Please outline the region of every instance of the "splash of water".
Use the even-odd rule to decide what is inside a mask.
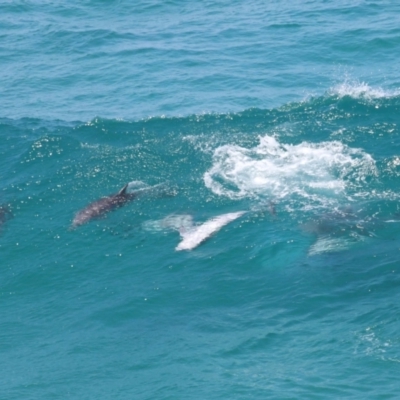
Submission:
[[[266,135],[260,138],[259,144],[253,148],[246,148],[233,144],[218,147],[213,153],[213,166],[203,175],[205,185],[215,194],[233,199],[250,198],[260,200],[267,198],[271,198],[279,200],[288,199],[296,199],[304,204],[329,204],[341,197],[346,197],[348,190],[363,186],[366,178],[377,175],[377,170],[374,159],[361,149],[351,148],[339,141],[329,141],[317,143],[304,142],[294,145],[281,143],[274,137]]]

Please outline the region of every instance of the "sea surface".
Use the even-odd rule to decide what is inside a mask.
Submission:
[[[265,1],[91,0],[66,2],[19,0],[0,2],[0,399],[355,399],[399,399],[400,388],[400,3],[396,1]],[[93,211],[99,199],[110,206],[83,224],[72,224],[79,210]],[[126,184],[129,196],[111,211],[113,199]]]

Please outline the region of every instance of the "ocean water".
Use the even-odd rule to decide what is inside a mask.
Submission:
[[[59,2],[18,0],[0,3],[0,325],[0,399],[243,399],[398,398],[400,363],[400,5],[396,2],[258,1],[108,1]],[[98,200],[116,194],[126,184],[134,199],[79,226],[72,226],[75,215]]]

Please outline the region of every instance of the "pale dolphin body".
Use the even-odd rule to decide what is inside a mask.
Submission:
[[[245,214],[245,211],[239,211],[241,212],[236,212],[224,214],[218,216],[210,219],[204,223],[198,226],[194,226],[187,230],[180,230],[180,234],[182,239],[178,246],[174,249],[178,251],[185,250],[191,250],[198,246],[212,235],[221,229],[222,227],[235,220],[244,214]]]
[[[72,223],[72,227],[77,227],[86,223],[93,219],[99,218],[109,212],[122,206],[136,197],[136,195],[132,193],[128,193],[127,190],[129,184],[126,184],[117,194],[111,195],[100,199],[91,203],[86,207],[77,213],[74,218]]]

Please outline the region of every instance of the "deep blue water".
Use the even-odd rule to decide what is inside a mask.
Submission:
[[[0,399],[137,399],[398,398],[400,363],[400,205],[400,6],[394,2],[262,2],[89,1],[64,3],[19,1],[0,4],[0,321]],[[135,199],[76,228],[71,225],[77,212],[105,196],[114,195],[127,183]],[[181,250],[180,243],[189,243],[187,250]]]

